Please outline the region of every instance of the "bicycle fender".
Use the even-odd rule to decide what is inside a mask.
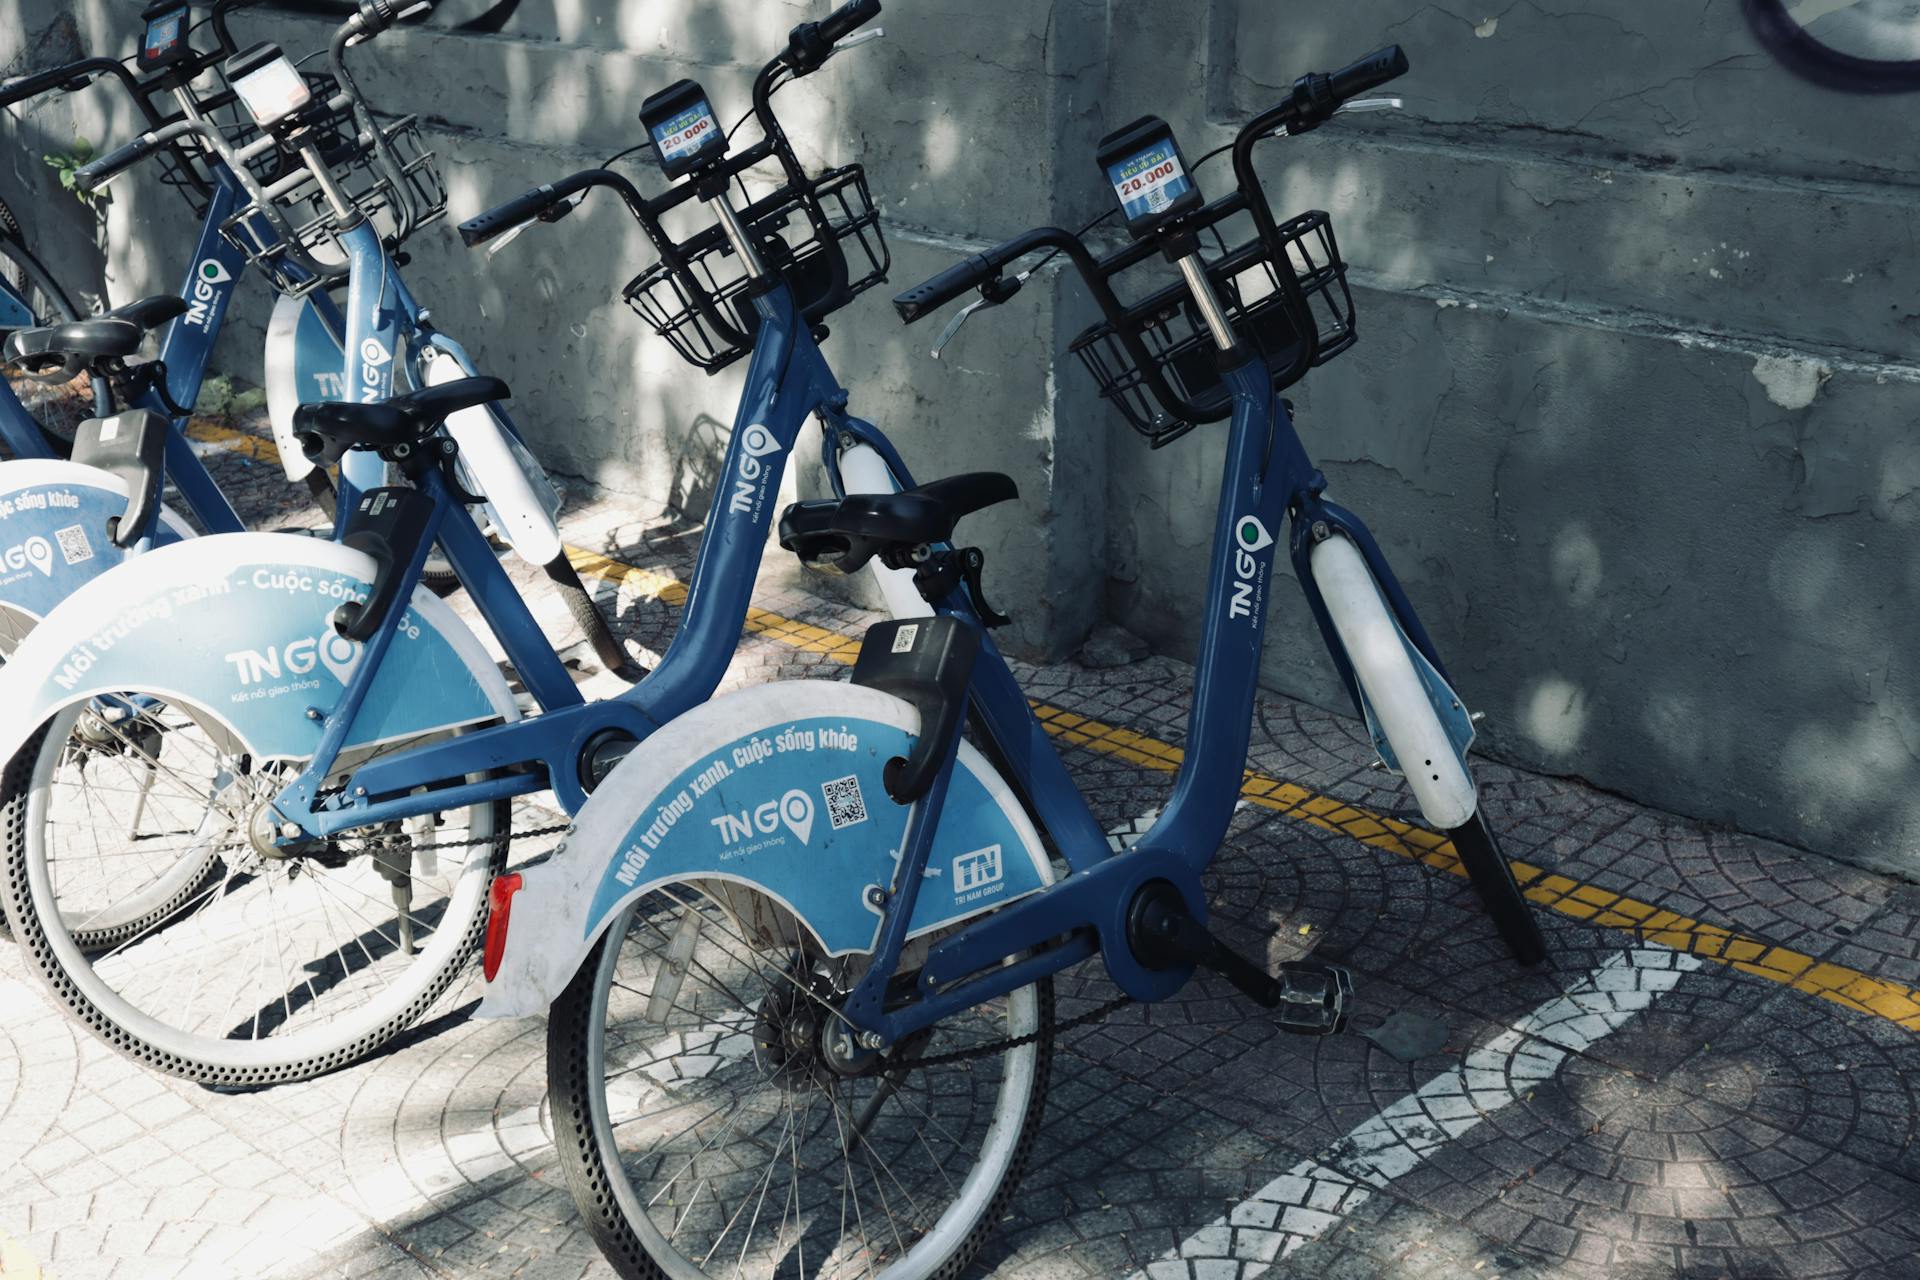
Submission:
[[[522,871],[522,887],[511,898],[502,961],[475,1016],[504,1017],[544,1013],[624,906],[664,883],[696,880],[742,887],[752,893],[727,893],[728,909],[759,924],[765,898],[787,908],[830,956],[873,950],[883,915],[868,899],[870,888],[890,888],[910,809],[890,800],[881,779],[887,759],[905,753],[920,726],[908,703],[876,690],[823,680],[776,682],[724,695],[673,721],[628,756],[592,794],[552,859]],[[1034,893],[1052,882],[1052,870],[1035,830],[1014,793],[973,747],[963,742],[912,920],[910,937],[927,933]]]
[[[1387,606],[1359,549],[1347,537],[1336,535],[1315,544],[1310,555],[1311,572],[1360,687],[1369,730],[1385,764],[1407,778],[1421,812],[1429,823],[1444,832],[1465,824],[1475,813],[1478,798],[1464,760],[1473,735],[1471,720],[1457,696],[1409,640]]]
[[[564,548],[556,520],[561,498],[538,463],[500,419],[501,410],[495,405],[482,405],[458,411],[447,418],[444,428],[459,446],[457,465],[468,490],[485,498],[484,509],[495,531],[528,563],[542,568],[563,554]],[[426,385],[439,385],[475,374],[461,354],[436,344],[424,364],[423,379]]]
[[[340,603],[366,597],[376,569],[370,556],[319,538],[288,534],[242,533],[182,542],[154,550],[80,588],[45,619],[0,670],[0,761],[10,757],[55,712],[97,695],[130,689],[188,700],[218,719],[256,761],[310,758],[323,730],[323,716],[336,708],[365,648],[336,634],[329,619]],[[347,746],[366,746],[483,721],[518,718],[508,686],[477,639],[439,598],[418,588],[351,728]]]
[[[283,469],[290,481],[302,481],[314,468],[293,434],[293,414],[299,404],[340,400],[344,391],[344,359],[340,338],[320,314],[310,297],[279,296],[276,300],[268,323],[264,356],[264,381],[270,422]]]
[[[0,655],[5,655],[24,635],[78,589],[119,564],[127,555],[108,538],[107,521],[126,514],[128,492],[124,481],[99,468],[62,460],[24,459],[0,463]],[[161,546],[194,537],[193,532],[176,513],[162,507],[154,541]]]

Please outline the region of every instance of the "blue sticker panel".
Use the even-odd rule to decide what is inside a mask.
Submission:
[[[1121,204],[1123,215],[1130,221],[1160,213],[1193,187],[1182,166],[1172,139],[1168,137],[1152,144],[1124,159],[1107,166],[1109,179]]]
[[[702,757],[663,788],[629,830],[597,890],[585,931],[589,937],[623,896],[639,885],[711,874],[739,878],[769,888],[817,931],[828,950],[835,954],[871,948],[881,916],[863,900],[866,885],[890,886],[909,810],[889,799],[881,779],[886,760],[906,753],[913,738],[898,727],[858,717],[804,718],[747,734]],[[972,771],[957,766],[913,915],[913,933],[990,909],[1043,887],[1040,876],[1017,831]]]
[[[126,555],[106,537],[107,520],[125,515],[127,500],[122,493],[70,482],[49,482],[0,493],[0,602],[42,618],[77,589],[122,562]],[[163,520],[156,529],[155,546],[180,540]]]
[[[707,102],[703,99],[651,129],[652,138],[664,162],[670,164],[683,158],[693,156],[722,140],[723,135]]]
[[[312,755],[324,725],[306,714],[310,706],[328,713],[338,704],[365,648],[336,634],[328,619],[341,602],[365,599],[369,585],[356,575],[301,565],[254,563],[234,566],[208,581],[161,586],[128,602],[109,623],[77,641],[56,663],[42,696],[41,710],[77,690],[123,689],[173,693],[224,717],[260,757],[302,759]],[[347,745],[364,745],[491,717],[496,713],[490,700],[453,647],[410,606],[349,735]]]

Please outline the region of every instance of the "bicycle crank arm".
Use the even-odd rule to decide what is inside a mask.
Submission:
[[[1277,1010],[1281,1029],[1295,1034],[1328,1035],[1346,1028],[1354,989],[1351,973],[1342,966],[1310,961],[1283,962],[1278,976],[1272,976],[1213,936],[1187,908],[1177,888],[1163,880],[1144,886],[1128,911],[1127,940],[1137,958],[1150,968],[1166,968],[1181,964],[1196,964],[1217,971],[1240,991],[1264,1007]]]

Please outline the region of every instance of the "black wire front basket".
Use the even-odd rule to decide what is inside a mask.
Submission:
[[[374,120],[391,163],[384,159],[371,134],[358,128],[350,104],[310,126],[318,155],[356,215],[372,219],[390,250],[445,212],[448,189],[422,136],[417,115]],[[311,175],[274,197],[284,229],[251,205],[234,213],[222,226],[222,234],[270,277],[277,290],[297,297],[323,282],[287,252],[288,240],[322,263],[344,262],[337,235],[352,218],[338,215]],[[254,178],[270,192],[301,170],[300,160],[275,146],[246,162]],[[339,89],[329,74],[309,72],[305,75],[315,100],[329,102]]]
[[[849,165],[827,171],[804,186],[793,183],[748,206],[740,216],[758,242],[767,267],[783,274],[803,315],[814,323],[886,277],[891,261],[862,166]],[[664,259],[634,278],[622,292],[627,303],[690,363],[713,373],[752,351],[760,317],[745,294],[749,278],[719,226],[712,226],[689,238],[680,248],[685,270],[675,272]],[[846,286],[837,292],[834,287],[835,262],[845,263]],[[712,323],[715,316],[733,333]]]
[[[1291,383],[1287,376],[1303,343],[1312,343],[1311,366],[1319,366],[1355,343],[1353,299],[1327,213],[1312,210],[1278,226],[1279,255],[1259,236],[1205,263],[1205,270],[1238,338],[1258,350],[1275,373],[1275,390]],[[1148,371],[1136,361],[1111,321],[1102,320],[1081,333],[1069,347],[1093,376],[1103,397],[1157,449],[1204,421],[1219,420],[1231,412],[1231,398],[1216,361],[1217,347],[1184,282],[1165,286],[1126,308],[1126,322],[1140,337],[1152,367],[1180,399],[1200,412],[1196,419],[1171,413],[1151,391]],[[1304,332],[1279,285],[1278,270],[1291,271],[1304,297],[1312,330]]]

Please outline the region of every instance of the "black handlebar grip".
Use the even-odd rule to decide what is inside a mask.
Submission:
[[[464,244],[471,249],[514,227],[533,219],[564,198],[551,184],[546,184],[519,195],[460,224],[458,229]]]
[[[879,15],[881,11],[881,0],[852,0],[821,21],[818,29],[821,37],[829,44],[835,43]]]
[[[126,144],[76,169],[74,173],[74,184],[83,191],[91,192],[114,176],[158,150],[161,144],[153,133],[145,133]]]
[[[997,268],[985,254],[974,254],[931,278],[897,295],[893,303],[903,322],[910,324],[992,278]]]
[[[1406,73],[1411,65],[1399,45],[1391,45],[1376,51],[1331,75],[1330,85],[1333,96],[1342,101],[1352,98],[1385,84]]]

